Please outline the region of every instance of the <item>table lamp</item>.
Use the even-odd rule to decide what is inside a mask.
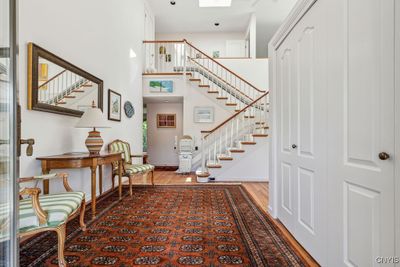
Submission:
[[[84,113],[75,127],[78,128],[93,128],[93,131],[90,131],[85,143],[88,150],[91,155],[98,155],[100,152],[104,142],[100,135],[100,131],[96,131],[96,128],[110,128],[100,109],[96,107],[94,101],[93,102],[92,107],[87,109]]]

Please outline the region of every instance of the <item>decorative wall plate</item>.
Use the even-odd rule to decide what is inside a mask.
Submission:
[[[132,118],[133,114],[134,116],[135,111],[133,106],[131,102],[130,101],[126,101],[124,104],[124,109],[125,113],[128,118]]]

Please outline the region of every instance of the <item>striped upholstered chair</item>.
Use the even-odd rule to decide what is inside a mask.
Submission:
[[[132,164],[132,158],[137,157],[144,157],[142,156],[131,155],[130,145],[126,142],[118,139],[110,143],[108,146],[110,152],[121,152],[124,160],[124,164],[122,167],[123,175],[129,177],[130,195],[132,195],[132,181],[135,176],[140,175],[145,175],[149,173],[151,174],[151,184],[154,185],[154,166],[150,164]],[[114,162],[112,165],[113,169],[112,174],[112,186],[114,189],[114,180],[116,175],[118,175],[118,162]]]
[[[58,262],[59,266],[66,266],[64,255],[64,247],[66,231],[66,225],[69,220],[80,214],[80,225],[82,230],[86,231],[86,226],[84,222],[85,206],[85,192],[73,192],[68,183],[68,174],[62,173],[56,174],[43,175],[27,178],[22,178],[19,180],[20,188],[20,196],[27,195],[30,197],[19,200],[19,234],[21,237],[28,236],[47,231],[56,231],[58,238]],[[40,195],[41,190],[37,187],[31,188],[25,188],[20,186],[27,182],[37,182],[49,179],[61,178],[62,177],[64,186],[67,192],[45,195]],[[0,209],[0,220],[8,212]]]

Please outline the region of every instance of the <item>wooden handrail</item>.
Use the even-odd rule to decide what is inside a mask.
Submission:
[[[252,98],[243,92],[238,89],[234,86],[224,79],[215,74],[209,69],[199,63],[192,58],[190,58],[191,60],[202,68],[211,73],[216,77],[225,83],[232,88],[237,91],[243,96],[251,100],[253,100]]]
[[[194,49],[196,50],[215,63],[220,66],[227,71],[236,76],[246,83],[247,84],[252,87],[256,90],[262,93],[266,92],[264,91],[259,89],[255,86],[242,77],[226,67],[222,64],[217,61],[190,43],[185,39],[183,41]]]
[[[160,43],[185,43],[189,45],[191,47],[199,52],[207,58],[215,63],[233,75],[237,77],[247,84],[252,87],[259,92],[263,93],[267,91],[264,91],[259,89],[248,81],[222,64],[217,61],[198,48],[194,46],[194,45],[190,43],[185,39],[181,40],[144,40],[143,43],[155,43],[153,44]]]
[[[269,91],[266,92],[256,99],[251,103],[245,107],[235,114],[234,114],[227,119],[223,122],[214,128],[214,129],[206,131],[201,131],[202,134],[206,134],[204,133],[208,134],[204,137],[205,139],[214,132],[223,126],[231,120],[236,117],[243,112],[247,111],[246,110],[257,102],[264,97],[269,94]]]
[[[53,77],[49,80],[44,83],[37,88],[39,89],[44,86],[48,84],[50,82],[57,78],[57,77],[61,75],[65,72],[67,71],[65,70],[62,71]]]
[[[143,43],[183,43],[186,41],[182,40],[164,40],[166,41],[158,40],[144,40]]]

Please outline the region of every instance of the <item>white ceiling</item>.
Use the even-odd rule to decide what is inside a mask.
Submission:
[[[156,32],[162,33],[205,32],[245,32],[247,28],[250,16],[250,15],[254,10],[252,4],[258,0],[232,0],[232,7],[218,7],[214,8],[210,7],[200,9],[198,0],[174,0],[177,2],[173,7],[170,3],[170,0],[147,0],[149,3],[156,17]],[[215,28],[214,24],[215,22],[219,22],[220,26]]]
[[[156,18],[156,33],[185,33],[208,32],[246,32],[252,12],[256,14],[257,22],[257,57],[267,57],[267,46],[268,42],[292,9],[297,0],[232,0],[232,7],[200,8],[197,0],[175,0],[176,4],[172,6],[169,0],[147,0]],[[214,26],[214,22],[220,22],[219,28]]]
[[[267,57],[267,49],[269,41],[282,23],[284,19],[288,16],[290,12],[298,0],[259,0],[255,5],[255,11],[257,22],[257,57]]]

